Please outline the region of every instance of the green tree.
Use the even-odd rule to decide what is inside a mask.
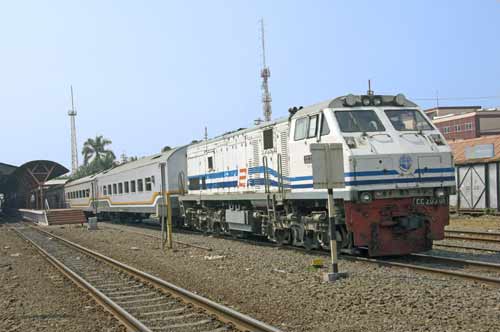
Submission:
[[[94,137],[96,139],[90,138],[85,142],[82,150],[82,154],[84,157],[84,164],[78,168],[78,169],[75,173],[71,175],[70,179],[73,180],[101,172],[105,170],[116,166],[114,151],[105,148],[112,143],[110,139],[106,139],[101,135]]]
[[[116,158],[116,157],[112,150],[107,149],[106,146],[112,144],[112,141],[103,137],[102,135],[99,135],[94,138],[90,138],[85,142],[82,150],[82,154],[84,158],[84,165],[87,165],[92,158],[92,162],[96,162],[98,164],[108,164],[111,160],[111,164]]]

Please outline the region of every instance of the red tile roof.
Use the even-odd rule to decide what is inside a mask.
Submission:
[[[485,163],[496,161],[500,161],[500,135],[490,135],[481,137],[470,139],[461,140],[452,142],[448,142],[452,150],[455,161],[455,164]],[[483,144],[493,144],[494,148],[494,155],[490,158],[486,158],[466,159],[465,153],[466,147],[471,147]]]

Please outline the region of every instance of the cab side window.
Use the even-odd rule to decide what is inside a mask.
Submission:
[[[309,118],[308,117],[304,117],[296,120],[295,125],[294,140],[300,140],[305,139],[307,135]]]
[[[318,115],[315,115],[311,117],[310,116],[309,121],[308,138],[311,138],[316,137],[317,133],[318,125]]]
[[[319,113],[311,116],[301,118],[296,120],[295,124],[294,141],[301,140],[307,138],[313,138],[317,136],[319,129],[321,132],[321,136],[328,135],[330,132],[327,122],[324,116],[322,118],[321,125],[319,122]]]
[[[329,135],[330,134],[330,130],[328,124],[328,123],[324,115],[323,114],[321,125],[321,136]]]

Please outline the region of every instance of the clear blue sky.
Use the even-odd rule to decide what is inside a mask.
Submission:
[[[206,124],[210,137],[235,128],[250,126],[254,119],[261,116],[259,18],[264,17],[266,23],[268,59],[272,75],[270,82],[275,117],[286,115],[289,106],[310,104],[348,93],[365,93],[368,78],[372,79],[375,93],[403,93],[412,98],[434,97],[437,89],[441,97],[500,96],[500,0],[466,1],[243,1],[105,1],[2,1],[0,8],[0,161],[17,165],[32,159],[51,159],[70,167],[69,86],[73,84],[76,94],[78,150],[86,138],[101,134],[113,141],[112,147],[116,153],[141,156],[158,152],[165,145],[175,146],[201,138]],[[481,100],[442,100],[441,105],[461,104],[500,105],[500,99]],[[418,100],[423,107],[435,106],[433,101]]]

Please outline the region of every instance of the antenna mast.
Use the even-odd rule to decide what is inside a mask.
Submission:
[[[68,116],[70,117],[71,129],[71,141],[72,171],[72,175],[73,173],[74,175],[78,168],[78,158],[77,147],[76,132],[76,128],[75,119],[77,114],[76,110],[74,106],[74,102],[73,89],[71,85],[71,108],[68,112]]]
[[[269,91],[269,87],[268,80],[271,75],[270,70],[267,66],[266,62],[265,41],[264,22],[262,18],[260,22],[261,24],[261,30],[262,52],[263,68],[261,69],[262,87],[262,101],[263,105],[264,121],[268,122],[271,121],[271,117],[272,113],[271,103],[272,99]]]

